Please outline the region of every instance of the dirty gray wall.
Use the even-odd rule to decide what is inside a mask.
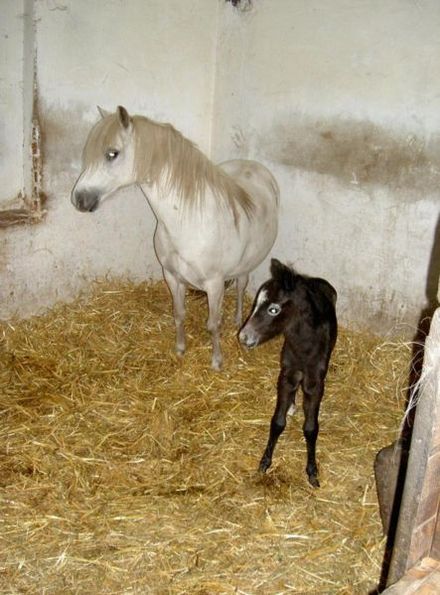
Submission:
[[[328,278],[338,288],[340,319],[352,325],[367,326],[383,332],[390,330],[412,330],[424,305],[436,294],[427,287],[429,275],[438,277],[440,264],[432,258],[440,200],[440,4],[435,0],[346,1],[242,0],[235,10],[223,7],[219,28],[212,156],[216,159],[244,156],[262,161],[272,169],[281,185],[282,213],[279,238],[273,253],[295,264],[299,270]],[[253,283],[258,284],[267,273],[267,267],[261,268]]]

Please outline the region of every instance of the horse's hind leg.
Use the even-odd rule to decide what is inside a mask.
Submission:
[[[185,294],[186,288],[185,284],[181,282],[171,273],[164,268],[164,277],[172,295],[173,303],[173,311],[176,329],[176,353],[179,355],[183,355],[186,347],[186,343],[184,326],[185,312]]]
[[[236,281],[237,297],[235,317],[235,322],[238,327],[240,327],[242,322],[242,316],[243,304],[244,292],[248,282],[249,278],[249,274],[245,274],[237,277]]]
[[[218,279],[213,281],[206,283],[206,291],[208,298],[209,315],[208,319],[207,328],[211,334],[212,342],[212,368],[216,370],[220,370],[222,366],[223,360],[220,342],[220,333],[221,315],[224,290],[224,279]]]

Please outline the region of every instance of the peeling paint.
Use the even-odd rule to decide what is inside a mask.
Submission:
[[[43,191],[43,158],[40,119],[39,114],[38,88],[36,72],[36,63],[35,61],[34,70],[33,101],[32,117],[31,140],[31,174],[32,178],[31,189],[31,198],[26,200],[31,209],[39,211],[41,206]]]

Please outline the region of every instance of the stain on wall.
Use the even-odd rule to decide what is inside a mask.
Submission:
[[[79,175],[83,148],[88,134],[94,122],[87,121],[86,117],[87,111],[80,108],[65,109],[49,105],[43,102],[40,111],[40,119],[43,151],[45,156],[44,167],[45,178],[53,184],[57,179],[64,180],[69,177],[68,186],[73,185]],[[45,189],[50,200],[50,185],[45,185]],[[99,118],[98,111],[96,111],[96,122]]]
[[[258,135],[258,146],[266,158],[284,165],[312,172],[333,176],[345,184],[368,186],[382,186],[394,191],[404,191],[401,195],[402,200],[417,200],[433,193],[440,193],[440,134],[434,135],[428,139],[413,133],[394,132],[371,122],[350,119],[316,120],[304,116],[277,122],[267,133]]]

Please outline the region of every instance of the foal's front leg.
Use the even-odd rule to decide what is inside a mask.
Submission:
[[[289,409],[295,402],[295,396],[302,376],[300,372],[289,375],[283,368],[278,376],[277,393],[277,401],[274,413],[271,422],[268,442],[259,466],[259,470],[264,472],[271,466],[273,451],[280,435],[284,431],[286,424],[286,416]]]
[[[186,285],[170,272],[165,269],[163,271],[165,279],[172,295],[173,303],[173,311],[176,329],[176,353],[181,356],[184,354],[186,347],[186,342],[184,326],[185,312],[185,297]]]
[[[224,279],[220,278],[206,283],[206,287],[205,287],[208,298],[208,303],[209,313],[207,327],[208,331],[211,333],[212,343],[212,368],[217,371],[221,369],[223,361],[220,342],[220,329],[222,310],[222,306],[224,291]]]

